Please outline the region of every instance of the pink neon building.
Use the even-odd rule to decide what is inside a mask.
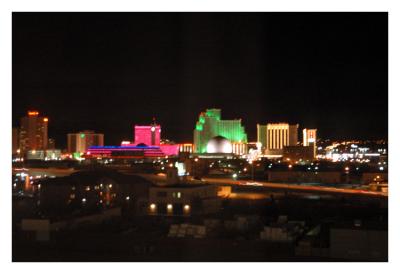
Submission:
[[[160,125],[156,125],[142,126],[135,125],[134,128],[134,145],[136,146],[140,144],[144,144],[148,146],[160,146],[160,137],[161,129]]]

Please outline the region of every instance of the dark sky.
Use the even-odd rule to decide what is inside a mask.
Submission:
[[[28,109],[35,109],[49,117],[49,136],[55,138],[58,146],[65,146],[67,133],[88,129],[105,133],[105,144],[118,144],[123,139],[132,139],[132,124],[149,124],[154,116],[163,128],[162,136],[179,142],[192,140],[193,129],[199,113],[207,108],[221,108],[223,119],[242,118],[251,142],[256,139],[256,123],[279,122],[299,123],[301,127],[316,127],[320,137],[335,139],[364,138],[387,138],[388,124],[388,36],[387,13],[13,13],[12,38],[12,85],[13,126],[17,126]]]

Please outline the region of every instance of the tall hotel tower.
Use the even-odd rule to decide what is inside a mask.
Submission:
[[[28,111],[27,116],[21,118],[20,123],[19,139],[21,151],[25,153],[29,150],[46,150],[48,143],[48,118],[39,116],[39,112],[35,111]]]
[[[217,136],[223,137],[227,139],[232,143],[233,149],[233,153],[237,154],[241,154],[246,153],[247,135],[245,132],[244,126],[241,125],[241,119],[227,120],[221,120],[221,109],[208,109],[204,112],[200,112],[199,119],[194,130],[194,149],[196,153],[207,153],[207,145],[209,141],[213,138]]]
[[[268,123],[267,125],[263,125],[257,124],[257,141],[261,143],[262,147],[262,151],[266,154],[275,155],[282,154],[283,148],[286,146],[295,146],[298,141],[298,124],[292,125],[287,124],[289,123]]]

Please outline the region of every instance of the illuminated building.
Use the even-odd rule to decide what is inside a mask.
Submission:
[[[12,154],[17,154],[19,150],[19,129],[17,128],[12,128]]]
[[[261,148],[263,152],[268,155],[277,155],[282,154],[284,146],[293,146],[297,145],[298,137],[298,124],[292,125],[287,124],[289,123],[269,123],[266,125],[257,125],[257,132],[258,142],[261,143]]]
[[[303,146],[311,146],[313,151],[313,158],[317,157],[316,156],[316,149],[317,133],[317,129],[309,129],[305,128],[304,130],[303,128]]]
[[[194,151],[197,153],[207,153],[207,145],[210,140],[214,137],[219,136],[224,137],[232,143],[247,143],[247,136],[244,128],[241,124],[241,119],[227,120],[221,120],[221,109],[208,109],[204,112],[200,112],[199,119],[194,130]]]
[[[159,146],[129,146],[123,145],[125,146],[92,146],[88,148],[84,157],[87,158],[114,158],[116,159],[121,158],[121,159],[138,158],[165,157],[165,155]]]
[[[233,144],[232,142],[232,153],[238,155],[242,155],[247,154],[248,151],[248,147],[247,143],[238,142],[234,142]]]
[[[68,152],[73,153],[84,153],[89,147],[94,146],[103,146],[104,144],[104,134],[96,133],[94,131],[90,131],[86,130],[81,132],[75,133],[71,133],[67,135],[68,141]]]
[[[197,213],[207,214],[214,213],[219,211],[222,200],[219,194],[220,186],[200,184],[176,184],[159,187],[150,187],[149,192],[149,197],[148,214],[151,215],[180,216],[190,216]],[[195,200],[201,200],[201,206],[195,205]]]
[[[31,150],[27,151],[26,156],[27,159],[30,160],[60,160],[61,158],[61,150],[51,149],[47,149],[49,150]]]
[[[159,146],[160,144],[161,127],[154,122],[152,123],[154,124],[144,126],[136,125],[134,127],[134,145],[144,144],[148,146]]]
[[[193,144],[189,143],[182,143],[184,144],[179,144],[179,152],[186,153],[192,153],[193,151]]]
[[[47,149],[48,141],[48,118],[39,116],[39,112],[35,111],[28,111],[27,116],[21,118],[20,123],[20,129],[19,136],[20,148],[24,153],[30,150],[43,150]]]

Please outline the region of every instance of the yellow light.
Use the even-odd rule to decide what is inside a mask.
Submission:
[[[172,210],[173,208],[172,204],[168,204],[167,207],[168,210]]]
[[[34,111],[28,111],[28,115],[31,116],[37,116],[39,113],[40,112]]]
[[[43,119],[44,122],[48,122],[48,118],[47,117]]]
[[[190,206],[186,204],[185,206],[184,204],[184,209],[185,211],[189,211],[190,210]]]
[[[194,161],[197,162],[198,162],[198,158],[195,158]]]
[[[156,209],[156,205],[153,203],[154,204],[150,204],[150,208],[151,210],[155,210]]]
[[[112,184],[109,184],[109,188],[112,188]]]
[[[287,167],[292,168],[292,165],[291,164]]]

